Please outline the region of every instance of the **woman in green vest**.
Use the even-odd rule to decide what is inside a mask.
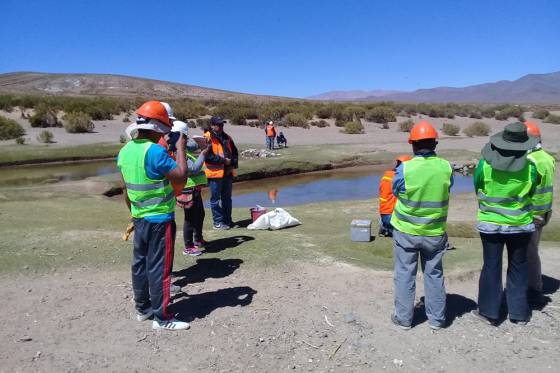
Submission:
[[[527,248],[534,229],[531,201],[537,182],[536,168],[527,160],[527,151],[531,149],[538,143],[537,139],[528,136],[524,123],[511,123],[506,126],[503,132],[493,135],[482,150],[482,157],[475,171],[474,184],[479,204],[477,229],[481,237],[483,249],[483,266],[479,281],[478,310],[471,311],[473,315],[488,324],[496,325],[499,319],[503,293],[502,278],[502,256],[504,244],[507,248],[508,258],[506,296],[509,318],[513,323],[524,325],[530,320],[530,312],[527,300],[528,275],[527,256]]]

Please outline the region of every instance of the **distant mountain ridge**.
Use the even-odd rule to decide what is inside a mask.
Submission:
[[[158,80],[119,75],[105,74],[70,74],[23,72],[0,74],[0,93],[33,94],[96,96],[102,95],[109,96],[132,97],[150,97],[224,99],[280,99],[280,97],[255,95],[197,86]]]
[[[335,91],[337,96],[334,100],[380,101],[413,102],[427,102],[442,103],[446,102],[465,103],[524,103],[547,104],[560,104],[560,71],[546,74],[529,74],[513,81],[500,81],[492,83],[487,83],[459,88],[451,87],[439,87],[428,89],[421,89],[410,92],[401,92],[378,95],[370,95],[365,97],[361,95],[343,94],[353,92],[365,92],[363,91]],[[315,97],[328,97],[332,92],[321,94],[309,97],[311,99],[318,99]],[[333,100],[332,98],[318,98],[324,100]]]
[[[305,98],[316,100],[356,100],[365,99],[373,97],[383,97],[390,94],[395,94],[402,93],[402,91],[390,90],[357,90],[343,91],[340,90],[336,91],[331,91],[307,97]]]

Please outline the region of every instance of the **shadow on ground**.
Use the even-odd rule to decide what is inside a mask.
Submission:
[[[239,235],[223,238],[218,239],[208,242],[204,251],[207,253],[217,253],[226,249],[231,248],[237,247],[245,242],[251,241],[255,239],[254,237],[245,235]]]
[[[446,318],[447,326],[451,326],[456,318],[460,317],[468,313],[477,308],[477,303],[471,299],[458,294],[447,294],[446,303]],[[421,297],[420,301],[415,306],[413,320],[413,327],[427,321],[425,310],[425,297]]]
[[[174,276],[179,278],[173,282],[174,284],[182,287],[188,284],[199,283],[203,282],[208,278],[224,278],[230,275],[238,269],[243,262],[241,259],[229,259],[210,258],[206,259],[198,259],[194,265],[184,269],[174,272]]]
[[[543,293],[549,295],[556,293],[560,287],[560,280],[557,279],[546,275],[542,275],[543,285]]]
[[[195,319],[200,319],[205,317],[218,308],[228,307],[245,306],[249,305],[257,291],[246,286],[222,289],[211,292],[202,293],[194,295],[186,295],[181,299],[177,301],[170,306],[170,311],[177,314],[178,319],[189,322]]]
[[[252,219],[246,219],[242,220],[234,222],[234,227],[241,228],[245,228],[253,222]]]

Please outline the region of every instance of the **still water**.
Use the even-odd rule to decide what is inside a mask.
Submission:
[[[383,172],[380,167],[361,167],[359,168],[332,170],[299,175],[294,175],[242,182],[234,184],[233,203],[234,207],[251,207],[258,205],[269,207],[277,207],[291,206],[325,201],[367,199],[377,197],[379,180]],[[40,185],[60,182],[81,180],[89,177],[115,174],[117,170],[115,161],[108,160],[74,164],[27,166],[0,169],[0,187],[22,187]],[[452,189],[453,193],[472,192],[472,177],[454,174],[455,183]],[[209,192],[205,189],[203,195],[208,205]]]

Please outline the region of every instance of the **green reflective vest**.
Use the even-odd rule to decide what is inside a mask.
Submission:
[[[391,220],[391,224],[400,231],[411,235],[430,236],[437,236],[445,234],[449,199],[449,190],[451,182],[452,169],[448,161],[435,156],[425,157],[416,156],[411,160],[403,163],[403,172],[405,184],[405,192],[398,195],[396,205]]]
[[[185,186],[187,188],[192,188],[196,186],[205,185],[207,185],[207,179],[205,171],[205,167],[201,167],[203,168],[197,173],[191,174],[190,172]],[[188,159],[190,159],[193,163],[196,162],[197,157],[196,157],[188,151],[187,155]]]
[[[130,141],[120,150],[118,158],[118,166],[122,174],[126,187],[128,197],[131,203],[131,213],[133,218],[143,218],[147,216],[166,214],[174,212],[176,200],[174,192],[169,180],[165,178],[159,179],[151,179],[147,176],[145,168],[145,160],[148,149],[152,146],[160,146],[148,140],[143,139]]]
[[[533,187],[532,170],[533,166],[529,161],[522,170],[515,172],[508,172],[493,169],[485,160],[481,160],[482,166],[482,185],[477,191],[477,196],[479,204],[478,215],[478,221],[499,225],[514,226],[520,226],[532,223],[531,201],[530,192]]]
[[[534,215],[542,215],[552,210],[554,177],[555,173],[555,159],[543,150],[539,149],[528,154],[527,158],[534,164],[541,179],[539,184],[537,186],[532,201]]]

